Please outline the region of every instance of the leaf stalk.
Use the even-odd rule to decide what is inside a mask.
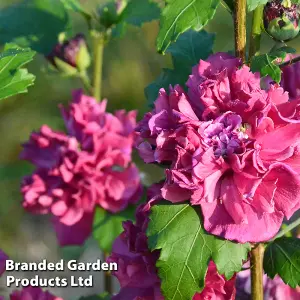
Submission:
[[[300,225],[300,218],[299,218],[293,222],[280,231],[271,241],[275,241],[274,240],[284,236],[284,235]]]
[[[259,54],[262,30],[262,20],[264,5],[260,5],[254,10],[253,14],[252,25],[250,37],[249,52],[249,61],[250,61],[252,57]]]

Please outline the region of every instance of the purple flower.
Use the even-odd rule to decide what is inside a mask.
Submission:
[[[276,0],[272,0],[267,3],[264,8],[263,18],[264,20],[264,26],[266,30],[275,40],[282,41],[288,41],[294,38],[298,35],[299,31],[299,4],[293,3],[290,1]]]
[[[106,102],[97,103],[93,98],[84,95],[78,90],[74,94],[74,99],[69,109],[62,109],[67,129],[67,134],[55,131],[44,125],[39,132],[32,133],[29,141],[23,145],[24,149],[20,156],[36,165],[34,173],[24,179],[22,183],[23,205],[29,211],[41,214],[52,214],[55,227],[59,231],[57,234],[61,244],[76,243],[84,240],[84,236],[88,235],[91,231],[91,221],[96,206],[99,206],[115,214],[130,205],[138,201],[142,191],[138,169],[131,161],[131,154],[135,136],[134,130],[136,113],[134,112],[117,111],[115,115],[105,112]],[[74,232],[68,226],[82,231],[75,237],[71,237],[67,232]]]
[[[149,300],[162,300],[164,299],[160,291],[160,282],[155,265],[156,261],[159,256],[159,251],[152,252],[148,249],[146,231],[148,222],[149,206],[145,205],[142,205],[138,207],[136,215],[136,224],[133,224],[130,220],[123,223],[124,231],[114,242],[111,256],[108,258],[108,262],[116,262],[118,265],[118,271],[113,272],[113,275],[116,276],[121,286],[120,292],[111,299],[115,300],[130,300],[134,299]]]
[[[62,298],[58,297],[57,297],[53,295],[47,291],[43,291],[41,288],[37,287],[32,287],[30,286],[23,289],[19,291],[13,291],[10,295],[10,300],[63,300]]]
[[[207,272],[205,280],[205,286],[202,292],[194,295],[193,300],[234,300],[236,295],[235,282],[235,275],[230,280],[226,281],[224,277],[218,274],[216,266],[214,262],[210,261]]]
[[[287,67],[282,68],[282,75],[280,85],[283,89],[289,93],[289,98],[292,100],[298,100],[299,102],[300,94],[300,62],[291,65],[285,66]],[[289,60],[295,57],[295,55],[287,55],[286,61],[287,60]]]
[[[210,56],[206,61],[200,60],[200,63],[194,67],[187,83],[189,90],[188,94],[194,111],[205,120],[213,118],[227,111],[231,111],[241,115],[244,121],[248,120],[253,114],[263,110],[267,104],[267,93],[260,88],[260,77],[259,73],[252,73],[248,66],[242,66],[240,60],[225,53],[217,53]]]
[[[0,276],[5,272],[6,266],[6,261],[8,258],[8,257],[0,248]]]
[[[159,250],[151,252],[148,246],[146,233],[149,221],[149,215],[151,206],[162,200],[161,190],[162,182],[151,186],[148,190],[148,202],[138,207],[136,211],[136,221],[134,225],[130,220],[123,223],[124,232],[115,240],[111,256],[108,258],[108,262],[114,262],[118,263],[118,271],[113,272],[113,275],[117,277],[121,287],[120,292],[111,299],[116,300],[163,300],[164,298],[161,293],[160,288],[161,283],[157,273],[156,262],[159,256]],[[209,264],[207,274],[205,280],[205,286],[202,292],[194,295],[193,300],[204,300],[208,299],[223,300],[233,300],[235,295],[235,277],[228,281],[222,276],[218,274],[215,264],[211,261]]]
[[[263,277],[264,293],[264,300],[280,300],[284,299],[289,300],[296,300],[300,299],[300,288],[293,289],[288,285],[285,284],[279,276],[277,276],[273,279],[268,278],[265,273]],[[246,270],[238,273],[236,281],[236,291],[237,289],[236,298],[238,300],[251,300],[251,284],[250,271]]]
[[[165,183],[161,190],[163,198],[174,203],[188,200],[193,205],[200,205],[204,219],[204,227],[209,232],[227,239],[242,242],[259,242],[271,239],[280,228],[284,217],[290,218],[300,207],[299,197],[300,185],[298,151],[300,123],[298,101],[289,101],[288,94],[279,86],[271,85],[267,91],[260,88],[260,74],[251,72],[247,66],[241,66],[239,60],[224,53],[219,53],[209,57],[207,61],[200,61],[199,65],[195,66],[188,82],[189,91],[187,96],[180,87],[171,88],[168,96],[163,89],[159,94],[152,112],[146,114],[137,127],[140,137],[137,149],[145,162],[162,164],[167,167]],[[259,226],[252,226],[255,222]]]

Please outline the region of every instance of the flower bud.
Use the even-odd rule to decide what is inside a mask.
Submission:
[[[119,18],[121,14],[125,8],[127,4],[127,0],[118,0],[116,1],[112,1],[100,7],[99,12],[100,22],[105,28],[109,28],[118,23]]]
[[[278,41],[288,41],[295,38],[299,32],[299,4],[292,4],[290,0],[274,0],[267,3],[264,9],[264,27],[268,34]]]
[[[73,75],[79,72],[86,70],[89,66],[91,61],[85,38],[82,34],[77,34],[74,38],[58,43],[47,57],[47,58],[54,67],[61,72],[67,75]]]

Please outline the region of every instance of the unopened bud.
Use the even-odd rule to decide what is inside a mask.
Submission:
[[[290,0],[274,0],[267,3],[264,9],[264,27],[268,34],[278,41],[288,41],[295,38],[299,32],[299,4],[292,4]]]
[[[99,14],[100,22],[105,28],[109,28],[116,24],[117,24],[121,14],[125,8],[127,4],[127,0],[115,0],[117,1],[112,1],[101,6],[99,10]]]
[[[74,38],[57,44],[52,51],[47,57],[53,66],[61,72],[68,75],[73,75],[77,73],[85,70],[89,67],[90,63],[90,55],[87,46],[85,38],[82,34],[77,34]]]

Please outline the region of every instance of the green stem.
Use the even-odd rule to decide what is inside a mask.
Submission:
[[[79,74],[79,78],[80,78],[86,91],[87,91],[89,95],[92,95],[93,93],[93,87],[92,87],[90,79],[86,72],[84,72]]]
[[[92,31],[93,45],[93,61],[94,65],[93,78],[93,95],[96,100],[99,101],[101,100],[101,95],[102,77],[102,73],[103,55],[104,45],[105,41],[103,33],[101,33],[96,31]]]
[[[235,37],[235,48],[236,56],[240,58],[241,58],[242,62],[245,62],[246,52],[246,0],[236,0],[235,3],[234,19]]]
[[[262,30],[262,21],[264,5],[260,5],[254,10],[253,14],[252,27],[250,36],[249,55],[249,61],[250,61],[252,57],[259,54],[261,38]]]
[[[274,52],[279,49],[283,47],[287,47],[287,45],[283,42],[275,41],[275,44],[274,45],[269,52],[272,53],[270,52]]]
[[[112,295],[113,294],[112,277],[110,272],[108,271],[104,273],[104,285],[105,291],[109,293],[109,295]],[[103,257],[105,262],[106,260],[109,255],[103,252]]]
[[[271,241],[275,241],[274,240],[283,236],[287,233],[289,232],[300,225],[300,218],[298,219],[287,226],[278,233]]]
[[[93,61],[94,65],[93,74],[93,95],[96,100],[99,101],[101,100],[101,95],[102,79],[103,57],[104,46],[106,41],[105,34],[101,32],[95,31],[91,31],[91,35],[93,40]],[[104,277],[104,285],[105,291],[112,295],[113,291],[112,282],[112,277],[110,272],[105,272]],[[104,261],[105,261],[108,255],[106,255],[108,254],[103,252],[103,257]]]
[[[264,300],[263,289],[263,262],[264,250],[264,246],[261,242],[255,245],[255,246],[251,251],[250,263],[251,277],[251,294],[252,300]]]

